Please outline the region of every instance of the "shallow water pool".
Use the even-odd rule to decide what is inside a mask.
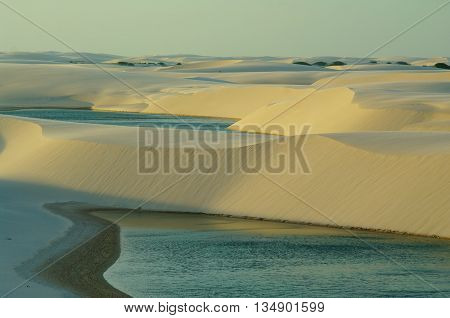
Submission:
[[[179,117],[171,115],[134,113],[83,110],[59,109],[24,109],[20,110],[0,111],[1,114],[23,117],[45,119],[74,122],[111,125],[130,126],[161,127],[166,127],[184,129],[224,130],[236,121],[229,119],[185,116]]]
[[[450,242],[446,240],[358,231],[359,239],[346,232],[330,234],[327,230],[311,232],[307,225],[298,231],[279,229],[275,231],[255,231],[259,225],[252,225],[250,230],[246,230],[251,224],[241,228],[225,229],[208,221],[190,229],[155,225],[147,229],[121,224],[121,257],[104,275],[113,286],[135,297],[370,297],[441,297],[450,295]]]

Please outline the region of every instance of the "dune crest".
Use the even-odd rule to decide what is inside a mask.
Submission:
[[[366,143],[375,143],[369,138],[360,135],[361,145],[358,140],[339,135],[312,135],[308,139],[304,150],[314,172],[310,175],[282,173],[268,176],[317,209],[313,209],[257,174],[246,174],[239,170],[230,175],[223,172],[223,164],[226,154],[232,152],[237,155],[243,148],[232,148],[219,151],[219,171],[213,175],[203,174],[195,171],[179,184],[144,204],[144,208],[168,211],[200,212],[259,217],[268,219],[404,232],[417,234],[450,237],[450,203],[448,199],[450,168],[448,164],[450,153],[432,151],[413,153],[408,151],[389,153],[367,148]],[[42,135],[46,122],[30,122],[8,118],[0,118],[1,137],[6,141],[4,150],[0,154],[0,177],[12,180],[25,181],[91,193],[100,197],[111,197],[111,204],[132,208],[137,202],[145,202],[181,177],[177,174],[136,175],[136,149],[134,143],[111,144],[99,138],[87,140]],[[288,152],[289,143],[289,138],[282,143],[273,141],[273,152],[278,154]],[[121,138],[122,130],[109,130],[109,139]],[[254,156],[263,143],[250,146],[247,150]],[[242,189],[252,189],[243,196]],[[449,138],[446,134],[445,140],[448,150]],[[417,143],[417,138],[411,138]]]

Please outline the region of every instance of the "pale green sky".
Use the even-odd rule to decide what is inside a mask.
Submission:
[[[345,56],[363,56],[437,7],[447,0],[221,0],[129,0],[120,2],[108,0],[78,0],[74,1],[58,0],[0,0],[9,4],[78,51],[110,53],[132,56],[154,54],[174,54],[183,53],[222,56],[240,55],[255,56],[322,56],[326,55]],[[450,56],[450,4],[442,10],[381,51],[375,56]],[[69,51],[53,39],[16,15],[0,3],[0,51]]]

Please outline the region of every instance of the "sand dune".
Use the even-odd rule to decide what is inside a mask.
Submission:
[[[407,82],[442,81],[446,82],[450,80],[450,72],[444,70],[434,69],[431,71],[426,71],[386,72],[348,72],[330,81],[331,77],[321,79],[314,83],[314,86],[319,87],[326,84],[329,87],[334,87],[365,84],[372,83],[384,83]]]
[[[198,62],[194,62],[187,64],[172,67],[171,70],[181,71],[190,70],[190,71],[194,70],[215,69],[223,67],[226,67],[241,62],[241,60],[218,60],[214,61]]]
[[[88,63],[92,62],[99,63],[105,62],[114,58],[119,58],[119,56],[110,54],[82,53],[83,57],[73,52],[57,52],[50,51],[46,52],[0,52],[0,63],[38,64],[57,64],[75,62],[81,62]]]
[[[322,78],[329,77],[336,73],[335,72],[319,71],[321,72],[307,70],[299,72],[259,72],[256,77],[255,74],[246,72],[242,73],[216,73],[214,74],[208,73],[207,76],[237,84],[263,84],[268,85],[272,84],[279,85],[310,85]]]
[[[288,71],[296,72],[301,71],[326,71],[326,69],[314,66],[307,66],[284,63],[271,62],[247,61],[232,60],[228,61],[202,62],[178,66],[175,66],[167,70],[182,72],[197,72],[210,73],[223,72],[227,73],[232,72],[265,72]]]
[[[0,245],[9,257],[1,262],[5,278],[2,287],[5,292],[23,281],[22,276],[30,275],[27,263],[38,251],[63,235],[69,226],[68,222],[50,215],[42,208],[45,203],[74,201],[124,208],[134,208],[140,205],[147,209],[165,211],[198,212],[417,234],[450,238],[450,72],[430,67],[438,62],[448,63],[448,58],[412,58],[396,57],[369,59],[330,57],[301,58],[243,57],[208,57],[189,55],[157,56],[130,58],[98,54],[90,55],[106,72],[101,71],[93,65],[69,63],[77,57],[68,53],[46,52],[42,53],[0,53],[0,110],[27,108],[71,108],[235,118],[237,122],[228,129],[237,131],[217,133],[212,149],[216,150],[218,171],[212,174],[201,173],[198,169],[183,176],[173,170],[147,175],[137,174],[136,128],[22,118],[0,114],[0,212],[2,216],[0,230],[5,236]],[[283,155],[290,156],[293,145],[304,137],[298,135],[305,124],[312,125],[303,150],[312,171],[311,174],[261,171],[274,182],[259,174],[249,174],[240,169],[229,172],[225,169],[231,161],[235,167],[242,167],[244,154],[263,163]],[[66,291],[35,282],[14,295],[74,296]],[[183,134],[166,145],[153,148],[156,153],[166,155],[169,150],[189,145],[202,155],[196,132],[191,140]],[[316,67],[291,64],[295,61],[331,63],[338,60],[350,64],[360,61],[359,65],[342,73],[347,67]],[[163,61],[165,66],[121,66],[114,63],[121,61]],[[238,131],[256,129],[269,135],[245,135]],[[156,128],[161,136],[171,135],[174,129]],[[404,60],[412,65],[386,64]],[[283,131],[272,131],[271,125],[282,127]],[[269,156],[260,155],[269,148]]]
[[[368,132],[346,133],[334,133],[326,134],[326,136],[335,140],[357,148],[366,150],[372,152],[384,154],[399,155],[446,155],[450,154],[450,132],[405,132],[384,131],[380,132]]]
[[[231,86],[220,86],[187,93],[185,94],[174,91],[169,94],[160,97],[157,102],[164,106],[168,112],[186,115],[196,115],[218,117],[242,118],[252,112],[257,110],[263,106],[274,104],[278,101],[289,100],[294,100],[302,97],[309,90],[277,86],[241,86],[237,87]],[[153,105],[143,111],[151,113],[157,113],[161,112]]]
[[[311,135],[304,149],[314,172],[310,175],[280,173],[270,177],[292,191],[323,213],[318,213],[258,175],[237,171],[230,175],[225,174],[222,168],[214,176],[194,172],[179,184],[147,203],[145,208],[173,211],[195,211],[288,220],[292,221],[386,230],[450,237],[449,226],[449,179],[450,171],[448,150],[450,141],[448,134],[440,135],[434,146],[430,146],[429,135],[425,138],[398,136],[397,144],[411,144],[399,150],[384,138],[354,134],[350,135]],[[128,207],[138,202],[147,200],[179,178],[177,174],[145,176],[136,174],[136,150],[134,144],[105,144],[101,139],[88,141],[43,137],[41,129],[46,123],[37,124],[3,117],[0,123],[4,144],[0,159],[0,175],[10,180],[25,181],[95,194],[98,198],[110,197],[111,204]],[[274,143],[272,149],[276,154],[288,151],[288,140],[280,143]],[[221,165],[227,152],[240,152],[243,148],[234,148],[221,151],[218,159]],[[246,149],[252,153],[265,144],[260,144]],[[252,189],[243,196],[242,189]],[[436,147],[447,150],[436,151]],[[382,151],[390,147],[391,151]]]
[[[166,87],[189,86],[200,86],[197,81],[186,80],[159,74],[147,68],[133,69],[129,72],[125,72],[123,67],[111,65],[102,66],[106,72],[101,71],[93,65],[73,65],[69,64],[49,65],[4,64],[0,63],[0,69],[3,75],[0,79],[0,108],[45,107],[88,108],[94,106],[109,106],[114,107],[121,106],[134,109],[136,104],[149,103],[147,99],[132,91],[107,73],[109,72],[126,82],[144,95],[158,92]]]
[[[365,66],[336,78],[323,87],[337,71],[325,68],[291,65],[292,59],[270,58],[209,58],[194,56],[159,56],[161,60],[183,63],[171,68],[130,67],[105,64],[106,69],[135,87],[141,94],[137,94],[91,65],[57,65],[0,63],[0,70],[8,75],[0,79],[0,107],[84,107],[105,110],[163,113],[168,112],[180,115],[226,117],[239,120],[229,129],[246,130],[250,124],[260,127],[262,132],[277,133],[268,130],[267,124],[277,124],[285,128],[294,124],[297,135],[304,124],[312,124],[312,130],[305,146],[305,152],[313,172],[309,175],[284,173],[269,176],[306,201],[302,202],[257,174],[246,174],[239,170],[231,174],[224,173],[225,157],[246,152],[255,157],[261,149],[270,145],[273,155],[287,154],[289,142],[298,140],[299,136],[291,136],[281,141],[275,138],[256,139],[249,143],[240,143],[240,134],[222,134],[220,138],[234,138],[233,146],[218,145],[219,171],[212,176],[195,171],[179,184],[155,198],[150,198],[181,177],[175,174],[136,175],[136,132],[135,128],[64,123],[51,121],[19,119],[0,115],[0,179],[37,184],[88,194],[93,203],[107,198],[112,205],[130,207],[150,199],[145,208],[171,211],[202,212],[394,231],[450,237],[450,137],[449,72],[435,69],[414,70],[393,66]],[[407,61],[418,65],[427,59],[415,58]],[[355,59],[342,59],[348,64]],[[327,61],[339,60],[330,56]]]
[[[332,66],[328,66],[325,68],[341,71],[345,70],[360,71],[425,71],[430,69],[434,64],[430,65],[426,65],[431,67],[424,68],[425,65],[411,65],[391,64],[365,64],[361,65],[354,65]]]
[[[437,63],[442,63],[449,64],[449,58],[447,57],[437,57],[435,58],[419,59],[411,62],[411,64],[415,65],[428,66],[433,66]]]

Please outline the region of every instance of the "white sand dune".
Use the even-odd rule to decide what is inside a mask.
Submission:
[[[22,240],[2,242],[6,250],[17,256],[4,265],[11,273],[8,287],[19,281],[13,268],[63,232],[67,225],[56,221],[41,209],[44,202],[75,200],[124,207],[134,207],[145,202],[144,208],[172,211],[213,213],[417,234],[450,238],[450,71],[421,66],[449,60],[444,58],[378,58],[376,64],[364,60],[359,66],[344,73],[326,68],[292,65],[293,60],[355,63],[356,58],[321,57],[317,58],[214,58],[195,56],[162,56],[145,58],[168,62],[166,67],[114,66],[114,56],[98,56],[102,67],[131,86],[135,91],[90,64],[68,64],[69,55],[52,53],[34,54],[1,54],[0,61],[0,109],[40,107],[87,108],[102,110],[235,118],[237,122],[229,128],[233,130],[251,130],[256,127],[262,132],[290,136],[283,139],[268,134],[245,140],[240,133],[220,133],[216,144],[218,171],[214,174],[203,174],[196,170],[163,193],[159,192],[183,177],[175,172],[137,175],[136,128],[109,126],[20,118],[0,114],[0,188],[5,189],[0,210],[6,221],[0,223],[1,232],[7,233],[22,221],[21,230],[29,228],[36,219],[49,220],[52,233],[42,234],[33,246],[31,236],[27,238],[31,250],[21,251]],[[287,155],[305,123],[312,127],[303,150],[313,172],[309,174],[281,172],[274,175],[264,171],[276,184],[257,174],[247,174],[238,169],[230,174],[224,171],[227,158],[231,156],[240,166],[239,156],[244,152],[256,158],[262,149],[270,146],[272,156]],[[17,200],[27,202],[18,207],[26,212],[15,215],[14,207]],[[388,61],[406,61],[413,66],[383,64]],[[176,148],[189,141],[179,139],[166,147]],[[269,130],[272,124],[284,128],[282,132]],[[164,153],[168,148],[158,147],[155,151]]]
[[[443,70],[435,69],[429,70],[427,71],[384,72],[347,72],[330,81],[331,77],[324,78],[317,81],[313,86],[319,87],[326,84],[329,87],[351,86],[372,83],[387,83],[406,82],[441,81],[446,82],[450,80],[450,72]]]
[[[261,84],[272,85],[270,84],[279,85],[310,85],[322,78],[330,77],[337,72],[317,71],[303,70],[300,72],[259,72],[256,77],[255,74],[246,72],[242,73],[209,73],[202,76],[206,76],[237,84]]]
[[[173,67],[169,70],[184,71],[195,71],[207,69],[216,69],[235,65],[236,64],[241,62],[241,60],[236,60],[233,59],[229,60],[218,60],[212,61],[194,62]]]
[[[150,102],[105,72],[108,72],[119,78],[143,94],[157,93],[164,88],[182,86],[200,86],[199,81],[181,79],[154,72],[148,68],[130,68],[111,65],[103,65],[105,73],[92,65],[77,65],[67,64],[51,65],[4,64],[0,63],[0,71],[4,76],[0,77],[0,108],[47,107],[59,107],[74,108],[98,106],[121,106],[134,109],[136,105]]]
[[[293,64],[273,62],[246,61],[232,60],[230,61],[203,62],[171,67],[168,71],[213,73],[220,72],[228,73],[241,72],[273,72],[288,71],[292,72],[305,71],[327,71],[326,69],[315,66],[306,66]]]
[[[114,58],[115,59],[120,57],[116,55],[107,54],[85,53],[81,53],[82,57],[78,54],[71,52],[60,53],[62,52],[47,51],[49,52],[0,52],[0,63],[38,64],[57,64],[75,62],[83,62],[88,63],[92,62],[99,63],[105,62]]]
[[[412,70],[419,71],[425,71],[430,69],[434,64],[428,66],[430,67],[424,67],[424,65],[405,65],[394,63],[396,64],[372,64],[354,65],[332,66],[328,66],[325,68],[342,71],[342,70],[363,71],[414,71]]]
[[[165,111],[161,111],[155,106],[151,105],[144,111],[151,113],[164,113],[168,112],[176,114],[209,116],[214,117],[242,118],[250,113],[259,109],[263,106],[273,104],[278,101],[289,100],[293,101],[303,96],[307,90],[280,86],[218,86],[184,94],[172,90],[172,94],[163,96],[157,99],[158,104],[164,105]]]
[[[99,133],[97,139],[91,131],[89,141],[51,134],[45,137],[42,133],[45,122],[39,124],[10,118],[1,118],[1,123],[4,144],[0,159],[0,174],[3,179],[41,184],[94,194],[100,198],[109,197],[115,198],[115,204],[127,206],[150,199],[144,207],[153,209],[217,213],[323,224],[386,230],[450,237],[449,216],[450,167],[449,161],[450,133],[439,133],[435,138],[430,134],[407,133],[382,135],[363,133],[315,135],[310,136],[304,148],[313,171],[311,175],[281,173],[269,176],[306,201],[307,205],[256,174],[246,174],[239,170],[230,175],[225,174],[222,168],[215,174],[211,175],[194,172],[180,183],[152,200],[151,197],[181,177],[177,174],[136,175],[136,148],[134,143],[113,143],[106,140],[119,138],[123,133],[121,129],[110,130],[108,135]],[[273,142],[273,153],[284,153],[288,151],[289,139],[282,142]],[[243,151],[239,147],[220,150],[219,162],[221,166],[226,153]],[[247,149],[250,155],[255,155],[258,148],[265,144],[261,143]],[[312,205],[322,212],[311,209],[308,205]]]

